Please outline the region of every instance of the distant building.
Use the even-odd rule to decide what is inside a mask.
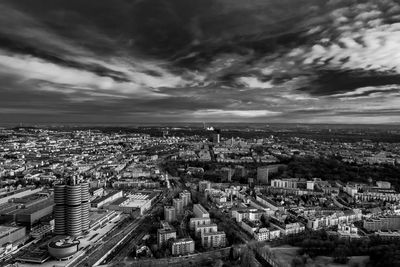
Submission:
[[[123,192],[121,191],[116,191],[108,194],[108,195],[97,198],[91,202],[91,206],[95,208],[100,208],[104,206],[105,204],[110,203],[118,199],[123,197]]]
[[[246,168],[244,166],[238,165],[236,167],[235,165],[234,174],[235,176],[241,178],[246,176]]]
[[[315,183],[313,182],[315,181],[307,181],[306,184],[306,189],[309,190],[314,190]]]
[[[171,206],[165,206],[164,209],[164,218],[167,222],[171,222],[176,221],[176,211],[175,207]]]
[[[354,210],[336,211],[325,213],[311,214],[304,217],[307,221],[307,228],[309,229],[316,230],[338,225],[341,224],[347,224],[362,220],[362,215],[361,210],[357,209],[352,209]]]
[[[231,182],[233,174],[233,170],[232,169],[227,167],[224,167],[220,169],[219,173],[221,177],[221,182]]]
[[[211,189],[211,183],[208,181],[200,181],[199,184],[199,191],[203,193],[208,189],[208,190]]]
[[[266,213],[264,212],[266,211],[255,209],[233,209],[231,213],[233,218],[237,221],[235,222],[240,222],[245,219],[246,219],[250,221],[256,221],[260,220],[261,216]]]
[[[278,188],[289,188],[294,189],[298,187],[299,179],[295,178],[289,178],[285,179],[275,179],[271,180],[271,187]]]
[[[192,238],[184,238],[176,240],[172,243],[171,252],[172,250],[172,255],[176,256],[177,255],[186,255],[194,252],[195,246],[195,244]]]
[[[215,130],[212,135],[212,142],[218,144],[220,143],[220,132],[219,130]]]
[[[267,166],[263,166],[265,167],[258,167],[257,170],[257,182],[261,184],[268,184],[269,180],[269,178],[270,168]]]
[[[173,198],[173,205],[176,211],[176,214],[179,215],[183,214],[184,202],[184,200],[179,198],[175,198],[174,200]]]
[[[377,181],[376,183],[378,188],[389,189],[391,188],[391,183],[386,181]]]
[[[379,230],[383,231],[387,231],[400,230],[400,216],[398,215],[392,215],[388,216],[381,216],[368,219],[363,221],[363,226],[366,230],[373,231],[379,231]]]
[[[284,208],[281,204],[277,203],[271,199],[261,195],[257,195],[256,198],[256,200],[260,202],[262,204],[274,211],[280,210],[281,211],[285,210],[284,209]]]
[[[279,165],[274,165],[262,166],[257,168],[257,182],[261,184],[268,184],[270,175],[273,174],[278,173],[280,167],[284,166],[285,165],[281,165],[277,164]]]
[[[207,210],[200,204],[194,204],[193,207],[193,211],[195,215],[195,217],[200,218],[209,218],[209,214]]]
[[[358,233],[358,228],[356,227],[352,224],[341,224],[337,226],[339,227],[338,228],[337,232],[340,238],[353,239],[360,238],[360,236]]]
[[[142,216],[146,211],[150,209],[155,200],[160,193],[157,191],[139,191],[131,194],[129,194],[125,197],[120,198],[111,203],[106,205],[105,208],[112,210],[118,210],[130,214],[134,214],[138,212]]]
[[[16,198],[20,198],[24,197],[41,192],[44,189],[40,188],[35,189],[31,188],[23,188],[25,189],[21,189],[10,192],[4,192],[0,194],[0,204],[3,204],[9,202],[9,200],[11,200]]]
[[[183,200],[183,204],[185,208],[188,204],[192,203],[191,202],[191,193],[189,191],[185,190],[184,191],[179,193],[179,198]]]
[[[254,231],[254,236],[255,240],[260,241],[264,241],[269,240],[270,236],[269,231],[267,228],[259,228],[258,230]]]
[[[90,194],[94,197],[92,198],[102,197],[104,193],[104,188],[100,187],[101,188],[91,188],[90,190]]]

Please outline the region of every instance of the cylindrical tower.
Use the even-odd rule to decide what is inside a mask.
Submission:
[[[54,216],[55,224],[54,233],[57,235],[65,235],[66,233],[66,212],[65,207],[66,209],[65,203],[66,191],[66,186],[61,184],[57,184],[54,188],[54,201],[56,205],[54,207]]]
[[[77,183],[75,178],[73,178],[68,182],[67,180],[67,185],[63,185],[59,184],[54,186],[54,200],[56,205],[54,209],[55,228],[54,233],[58,235],[63,235],[78,236],[82,234],[82,232],[89,229],[89,212],[90,204],[89,185],[87,182]]]
[[[84,182],[80,184],[81,188],[81,223],[82,231],[85,231],[89,229],[89,210],[90,206],[89,197],[90,199],[89,192],[89,184],[86,182]]]
[[[89,229],[89,213],[90,203],[88,202],[84,202],[86,203],[82,203],[81,210],[81,217],[82,231],[90,230]]]
[[[90,197],[89,194],[89,184],[86,182],[84,182],[80,184],[81,190],[81,201],[84,202],[88,202]]]
[[[55,224],[54,233],[57,235],[65,235],[66,233],[66,215],[65,206],[63,205],[55,205],[54,208],[54,216]]]
[[[77,236],[81,235],[82,231],[81,224],[81,207],[82,206],[79,205],[75,206],[67,206],[67,234],[71,236]]]
[[[81,189],[80,185],[67,185],[66,188],[66,204],[69,206],[81,205]]]
[[[81,229],[82,231],[81,224],[81,188],[79,184],[77,185],[67,185],[66,189],[67,219],[67,231],[68,235],[73,236],[77,236],[81,234]]]
[[[65,189],[66,189],[66,185],[58,184],[57,183],[54,187],[54,201],[56,205],[64,205],[65,203],[65,198],[66,194]]]

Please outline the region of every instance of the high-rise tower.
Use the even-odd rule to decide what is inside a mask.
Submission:
[[[78,236],[89,229],[89,185],[85,182],[78,183],[75,178],[67,180],[66,184],[57,184],[54,188],[54,199],[56,205],[54,209],[55,227],[54,234],[61,235]]]

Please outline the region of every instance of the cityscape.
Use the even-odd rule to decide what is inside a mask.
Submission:
[[[400,267],[400,0],[115,0],[109,1],[71,0],[0,0],[0,267],[348,267]]]
[[[400,129],[395,126],[299,125],[267,125],[253,124],[209,125],[205,123],[176,126],[100,127],[55,127],[21,126],[0,129],[0,173],[1,177],[0,206],[0,241],[2,266],[276,266],[397,266],[400,247]]]

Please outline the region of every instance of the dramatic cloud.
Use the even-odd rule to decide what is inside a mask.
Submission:
[[[400,123],[400,4],[394,0],[329,0],[257,0],[243,1],[221,0],[117,0],[113,1],[61,0],[3,0],[0,5],[0,122],[100,122],[215,121],[367,123]]]

